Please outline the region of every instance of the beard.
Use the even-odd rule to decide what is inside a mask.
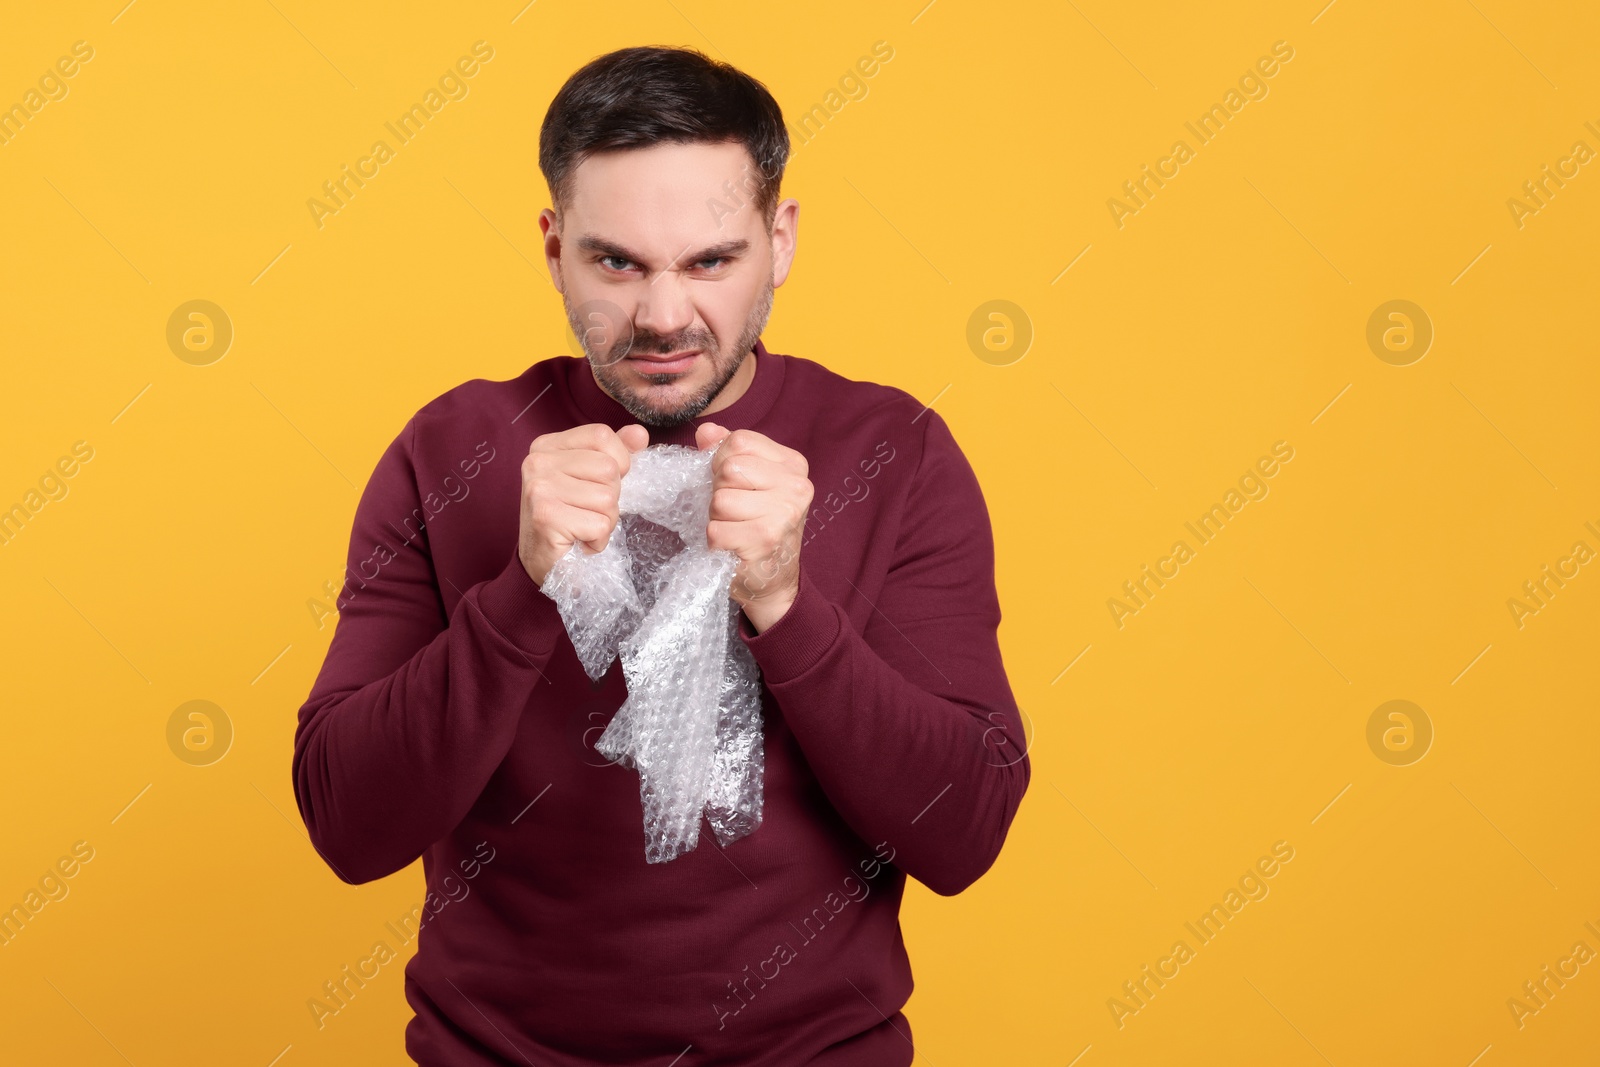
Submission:
[[[638,422],[652,428],[675,428],[699,416],[721,392],[749,356],[770,314],[775,290],[769,277],[735,344],[724,354],[712,332],[693,328],[671,337],[639,330],[621,316],[620,308],[603,300],[585,302],[583,313],[573,307],[565,291],[562,302],[572,330],[584,351],[596,382]],[[626,376],[633,372],[620,370],[625,357],[638,353],[665,353],[699,348],[714,368],[711,379],[704,387],[664,409],[631,388]],[[681,380],[682,375],[642,374],[643,379],[653,385],[665,385]]]

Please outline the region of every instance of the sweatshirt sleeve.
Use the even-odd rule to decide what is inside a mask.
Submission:
[[[401,870],[460,823],[510,749],[523,711],[548,682],[543,673],[563,631],[557,607],[531,579],[513,549],[500,573],[465,590],[447,620],[431,555],[413,460],[415,417],[382,454],[356,508],[337,626],[310,696],[299,710],[291,765],[296,800],[314,847],[343,881],[358,885]]]
[[[820,784],[840,815],[866,843],[889,842],[897,866],[940,895],[958,894],[990,868],[1000,850],[1031,776],[1021,718],[1004,669],[997,634],[1000,619],[991,524],[976,476],[941,417],[928,408],[923,450],[886,580],[862,631],[809,577],[802,548],[797,598],[782,618],[758,635],[743,621],[740,631]]]

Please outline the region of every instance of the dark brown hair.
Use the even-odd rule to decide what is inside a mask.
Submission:
[[[743,144],[751,156],[752,172],[735,184],[742,195],[751,194],[770,228],[790,147],[788,133],[778,104],[762,83],[728,64],[712,60],[693,48],[642,46],[619,49],[591,60],[566,81],[548,108],[540,132],[539,165],[550,188],[558,218],[570,199],[572,174],[585,157],[596,152],[647,147],[659,143],[717,143],[735,141]]]

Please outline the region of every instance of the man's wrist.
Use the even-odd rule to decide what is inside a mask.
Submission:
[[[798,591],[791,589],[782,595],[761,599],[743,606],[744,615],[749,621],[751,627],[758,634],[770,628],[783,618],[792,607]]]
[[[793,600],[779,618],[769,623],[763,632],[752,634],[752,621],[741,622],[741,639],[754,656],[768,685],[779,686],[808,672],[840,638],[842,628],[848,624],[841,612],[816,586],[806,568],[802,565]]]

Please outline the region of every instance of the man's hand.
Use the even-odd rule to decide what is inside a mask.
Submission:
[[[732,430],[706,422],[696,430],[696,444],[703,452],[721,444],[712,458],[712,494],[707,535],[709,548],[733,550],[740,560],[729,591],[758,633],[767,629],[785,615],[798,591],[799,557],[805,520],[814,494],[805,456],[751,429]]]
[[[518,548],[519,559],[536,584],[542,586],[552,567],[576,543],[583,543],[587,552],[594,553],[604,550],[619,519],[620,484],[630,465],[632,454],[648,446],[648,429],[636,423],[615,431],[603,424],[594,423],[536,437],[521,465],[522,480]]]

